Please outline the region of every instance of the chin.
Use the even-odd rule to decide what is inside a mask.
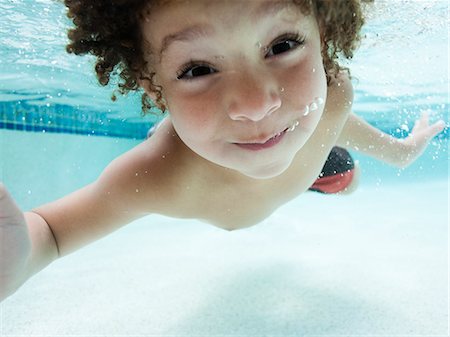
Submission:
[[[274,163],[270,165],[262,167],[258,167],[254,168],[250,171],[241,171],[241,173],[251,178],[256,179],[269,179],[274,178],[280,175],[286,171],[289,167],[291,163],[291,161],[285,161],[287,162],[278,163]]]

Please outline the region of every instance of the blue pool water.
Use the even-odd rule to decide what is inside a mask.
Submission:
[[[115,139],[121,138],[139,141],[144,138],[149,127],[161,118],[156,114],[141,117],[140,93],[133,93],[113,103],[110,98],[114,87],[105,88],[98,85],[93,70],[93,58],[70,55],[65,52],[66,29],[71,26],[62,4],[52,0],[28,1],[12,1],[0,0],[0,124],[0,130],[28,131],[38,133],[58,133],[108,137]],[[405,137],[422,111],[430,111],[432,120],[443,119],[448,123],[449,98],[448,81],[448,23],[447,1],[403,1],[392,7],[387,2],[379,1],[368,13],[368,23],[364,29],[365,37],[361,47],[349,65],[354,77],[355,96],[354,111],[382,130],[398,137]],[[369,170],[365,176],[366,182],[379,182],[390,178],[423,179],[439,176],[445,176],[448,172],[448,127],[432,143],[425,156],[406,171],[393,169],[356,153],[357,159],[369,161],[363,167]]]
[[[59,132],[114,136],[141,139],[146,135],[146,129],[158,118],[153,115],[143,120],[140,115],[140,94],[133,94],[114,103],[110,99],[113,89],[99,87],[93,74],[93,59],[89,57],[79,57],[65,53],[66,36],[65,31],[71,24],[65,16],[64,6],[54,0],[28,1],[10,1],[0,0],[0,19],[2,23],[0,33],[0,128],[54,132]],[[392,8],[382,2],[378,11],[369,18],[371,25],[365,28],[366,37],[360,50],[350,65],[356,80],[355,111],[375,125],[388,132],[400,136],[405,136],[412,125],[412,121],[424,110],[430,110],[435,118],[448,118],[448,36],[445,32],[448,26],[447,5],[445,1],[415,1],[402,3]],[[417,16],[413,24],[409,24],[410,15]],[[448,130],[440,136],[448,137]]]
[[[113,104],[110,98],[113,90],[101,88],[96,82],[92,69],[93,61],[91,57],[81,58],[65,53],[66,31],[71,22],[65,17],[64,5],[56,1],[2,1],[0,3],[0,19],[2,23],[0,27],[0,128],[42,132],[58,132],[142,139],[149,127],[157,118],[153,116],[141,119],[139,95],[132,95]]]
[[[240,231],[228,233],[195,221],[181,221],[158,216],[150,216],[54,264],[36,276],[0,306],[0,336],[62,336],[66,335],[105,336],[362,336],[448,335],[448,283],[449,128],[434,139],[424,155],[410,167],[401,171],[354,152],[363,170],[361,189],[346,198],[308,194],[286,204],[260,225]],[[99,87],[93,73],[93,58],[65,54],[65,30],[69,25],[60,2],[51,0],[0,0],[0,178],[23,209],[28,209],[64,195],[94,180],[111,160],[139,143],[158,116],[141,117],[140,94],[134,94],[111,101],[112,88]],[[354,77],[355,96],[354,111],[375,126],[397,137],[405,137],[422,111],[429,111],[433,120],[444,119],[449,125],[449,6],[447,1],[376,1],[370,10],[361,47],[349,65]]]

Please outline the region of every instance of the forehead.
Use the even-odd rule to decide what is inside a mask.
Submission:
[[[273,21],[298,23],[303,16],[299,5],[292,0],[251,0],[247,1],[237,0],[163,0],[151,5],[145,10],[141,24],[145,38],[153,46],[160,45],[163,50],[172,40],[180,40],[215,33],[217,29],[223,32],[235,31],[244,26],[250,29],[259,24]],[[243,31],[243,35],[249,31]]]

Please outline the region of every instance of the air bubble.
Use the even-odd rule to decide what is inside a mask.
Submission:
[[[290,132],[295,130],[295,128],[299,125],[299,121],[297,120],[295,120],[291,126],[287,131],[291,131]]]
[[[303,116],[307,116],[309,114],[310,110],[309,111],[309,106],[305,106],[303,113]]]

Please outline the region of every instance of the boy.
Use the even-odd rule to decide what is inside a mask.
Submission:
[[[34,274],[53,261],[147,214],[156,213],[179,218],[196,218],[228,230],[238,229],[256,224],[285,203],[311,188],[324,192],[348,191],[356,187],[355,173],[348,153],[338,146],[356,149],[399,167],[407,166],[424,151],[429,141],[444,128],[442,120],[430,126],[427,115],[423,115],[407,138],[398,140],[372,127],[352,113],[353,90],[348,74],[337,63],[338,52],[349,58],[356,46],[363,21],[359,1],[214,1],[206,0],[184,1],[98,1],[65,0],[76,28],[69,33],[71,41],[68,50],[77,54],[92,53],[98,57],[96,71],[100,82],[106,85],[112,73],[120,70],[120,89],[124,92],[142,87],[146,95],[143,100],[145,110],[150,97],[162,110],[168,109],[170,114],[150,138],[112,162],[95,182],[63,198],[24,213],[19,210],[4,188],[0,187],[0,282],[0,299],[9,296]]]

